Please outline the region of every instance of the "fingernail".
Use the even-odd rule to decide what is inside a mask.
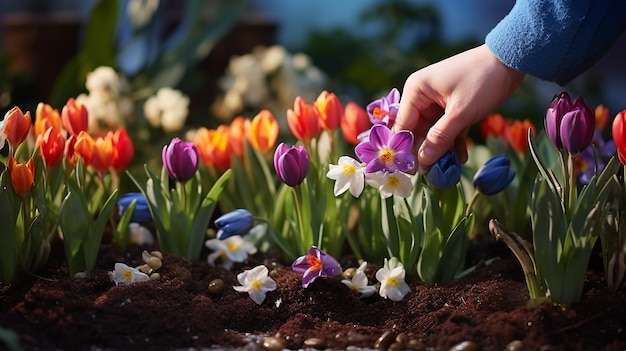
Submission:
[[[434,163],[434,159],[436,154],[435,150],[429,147],[426,147],[421,149],[420,150],[418,155],[419,159],[419,163],[430,164]]]

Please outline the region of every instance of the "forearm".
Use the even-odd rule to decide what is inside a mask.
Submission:
[[[551,0],[536,1],[528,0],[518,0],[510,12],[486,37],[486,44],[501,62],[514,69],[545,80],[566,84],[593,64],[604,54],[626,28],[626,1],[622,0],[609,1]]]

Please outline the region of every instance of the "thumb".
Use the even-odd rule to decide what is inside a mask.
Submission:
[[[453,116],[446,113],[429,129],[424,140],[418,150],[418,162],[422,167],[427,168],[433,164],[447,152],[452,149],[457,138],[466,127],[463,121],[463,117],[459,115]]]

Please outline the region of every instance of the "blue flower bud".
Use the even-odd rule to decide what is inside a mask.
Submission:
[[[515,176],[515,171],[510,166],[510,160],[503,154],[494,157],[487,161],[476,173],[474,177],[474,187],[483,194],[488,195],[493,195],[502,191],[511,183]]]
[[[254,219],[252,213],[244,209],[238,209],[233,211],[232,211],[225,214],[216,219],[214,223],[218,230],[217,235],[217,239],[223,240],[231,236],[247,234],[252,228]]]
[[[121,217],[132,201],[136,199],[136,203],[130,222],[145,223],[153,221],[151,215],[147,200],[143,194],[136,192],[129,192],[119,197],[117,201],[118,212]]]
[[[455,185],[461,180],[461,164],[459,158],[455,153],[449,151],[441,157],[436,163],[432,165],[427,175],[428,181],[433,185],[439,188],[447,188]]]

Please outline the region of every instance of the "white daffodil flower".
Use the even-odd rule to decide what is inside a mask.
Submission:
[[[341,156],[338,161],[338,165],[331,164],[326,176],[331,179],[335,180],[334,195],[338,196],[349,189],[352,195],[357,198],[360,196],[364,188],[365,182],[365,165],[348,156]]]
[[[379,295],[384,298],[388,298],[393,301],[400,301],[410,292],[410,288],[405,281],[405,270],[402,264],[394,257],[389,260],[385,259],[385,263],[383,267],[378,270],[376,274],[376,278],[381,284],[379,290]]]
[[[209,254],[207,260],[210,265],[215,265],[215,261],[220,257],[222,260],[222,266],[226,269],[231,269],[235,261],[236,262],[243,262],[247,259],[249,255],[256,253],[256,249],[253,244],[245,240],[239,235],[234,235],[223,240],[215,239],[210,239],[205,242],[206,247],[214,251],[213,253]]]
[[[266,292],[276,290],[277,286],[274,280],[268,276],[268,270],[264,265],[260,265],[250,270],[246,270],[236,276],[241,286],[236,286],[232,287],[237,291],[242,292],[247,292],[252,300],[260,306],[266,298]]]
[[[346,279],[342,280],[342,283],[349,287],[352,290],[359,294],[360,297],[367,297],[373,295],[376,291],[376,285],[368,285],[368,279],[366,275],[364,270],[368,263],[364,261],[356,270],[351,280]]]
[[[130,267],[123,263],[116,263],[113,270],[110,275],[111,280],[117,285],[127,285],[150,280],[150,277],[146,274],[133,267]]]
[[[413,183],[410,176],[405,173],[397,171],[394,172],[379,171],[365,174],[365,179],[367,183],[378,190],[383,198],[388,198],[394,195],[405,198],[410,197],[413,190]]]

